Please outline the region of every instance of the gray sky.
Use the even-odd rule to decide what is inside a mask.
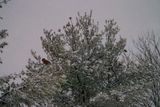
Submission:
[[[4,63],[0,65],[0,75],[5,75],[11,73],[19,72],[24,69],[27,64],[28,58],[31,58],[30,50],[32,49],[37,51],[38,54],[45,56],[41,47],[40,36],[44,36],[43,33],[43,29],[52,29],[56,31],[58,28],[62,28],[63,25],[68,21],[68,17],[72,16],[74,19],[77,14],[78,10],[81,13],[88,12],[93,9],[93,16],[95,20],[100,22],[100,24],[103,24],[105,19],[115,19],[120,27],[121,30],[119,34],[123,37],[128,38],[128,46],[130,46],[132,39],[143,33],[153,30],[159,34],[160,32],[160,0],[12,0],[0,10],[0,16],[3,16],[4,20],[0,22],[1,26],[0,28],[4,28],[8,29],[9,36],[7,40],[9,44],[4,50],[2,57]]]

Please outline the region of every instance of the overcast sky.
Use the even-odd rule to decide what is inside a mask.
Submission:
[[[1,25],[0,28],[4,28],[8,29],[9,36],[7,40],[9,44],[4,50],[2,57],[4,63],[0,65],[0,75],[4,75],[12,73],[19,72],[23,69],[25,69],[25,65],[27,65],[28,58],[31,58],[30,50],[32,49],[38,52],[39,55],[45,56],[41,47],[40,36],[44,36],[43,33],[43,29],[52,29],[56,31],[58,28],[62,28],[63,25],[68,21],[68,17],[72,16],[74,18],[77,14],[78,11],[83,14],[84,12],[88,12],[93,9],[93,16],[95,20],[100,22],[100,24],[103,24],[105,19],[115,19],[120,27],[121,31],[120,31],[119,35],[128,39],[128,46],[130,46],[132,39],[143,33],[154,30],[158,34],[160,34],[160,0],[12,0],[0,10],[0,16],[3,16],[4,20],[0,22]]]

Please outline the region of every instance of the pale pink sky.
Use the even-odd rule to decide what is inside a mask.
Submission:
[[[74,18],[77,14],[78,11],[83,14],[84,12],[88,12],[93,9],[93,16],[95,20],[100,22],[100,24],[103,24],[105,19],[110,19],[114,18],[117,22],[121,30],[119,34],[123,37],[126,37],[128,40],[128,46],[130,46],[132,39],[143,33],[153,30],[160,35],[160,0],[11,0],[8,4],[3,7],[5,8],[0,9],[0,15],[4,17],[4,20],[0,22],[1,26],[0,28],[7,28],[8,30],[9,36],[7,40],[9,44],[4,50],[2,57],[4,63],[0,65],[0,75],[5,75],[11,73],[19,72],[23,69],[25,69],[25,65],[27,65],[28,58],[31,58],[30,50],[32,49],[37,51],[40,55],[45,56],[41,47],[40,36],[44,36],[43,33],[43,28],[56,30],[61,27],[68,21],[68,17],[72,16]]]

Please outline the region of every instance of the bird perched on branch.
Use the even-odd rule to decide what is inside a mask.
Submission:
[[[126,48],[125,50],[124,48],[124,52],[127,52]]]
[[[51,62],[44,58],[42,58],[42,60],[43,64],[47,65],[51,64]]]

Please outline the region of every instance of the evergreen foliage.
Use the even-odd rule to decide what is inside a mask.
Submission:
[[[1,88],[0,106],[9,107],[23,107],[27,106],[46,107],[50,106],[53,107],[150,107],[154,105],[154,107],[159,107],[159,69],[160,65],[159,61],[160,55],[159,44],[158,40],[154,34],[149,35],[148,37],[140,38],[137,44],[138,53],[134,53],[132,57],[129,56],[128,51],[125,49],[126,41],[127,40],[118,35],[119,28],[114,20],[106,20],[103,29],[100,30],[98,23],[96,23],[92,17],[92,12],[89,14],[85,13],[84,15],[78,14],[75,21],[71,16],[67,23],[63,28],[56,31],[50,30],[44,30],[44,37],[41,37],[42,47],[46,54],[46,58],[44,58],[32,50],[31,53],[34,59],[29,59],[28,61],[27,70],[17,74],[9,75],[0,79]],[[5,33],[7,37],[7,33]]]
[[[80,15],[78,12],[78,16],[75,21],[69,16],[69,22],[61,29],[56,32],[44,30],[45,37],[41,37],[42,42],[42,46],[47,56],[47,59],[52,63],[48,65],[42,63],[40,56],[36,55],[36,53],[32,51],[32,54],[37,61],[28,60],[30,61],[27,67],[26,77],[22,83],[25,86],[29,99],[32,99],[36,104],[45,105],[45,103],[49,103],[57,105],[58,107],[62,107],[83,106],[83,107],[92,105],[97,96],[101,93],[106,93],[107,96],[111,96],[113,95],[112,91],[117,90],[124,84],[125,74],[125,63],[119,58],[122,58],[125,51],[126,40],[120,37],[116,40],[119,29],[115,21],[113,20],[105,20],[104,30],[99,30],[99,26],[94,21],[92,18],[92,12],[89,14],[85,13],[84,15]],[[120,96],[117,95],[117,97],[112,99],[118,100],[115,102],[120,102]]]

